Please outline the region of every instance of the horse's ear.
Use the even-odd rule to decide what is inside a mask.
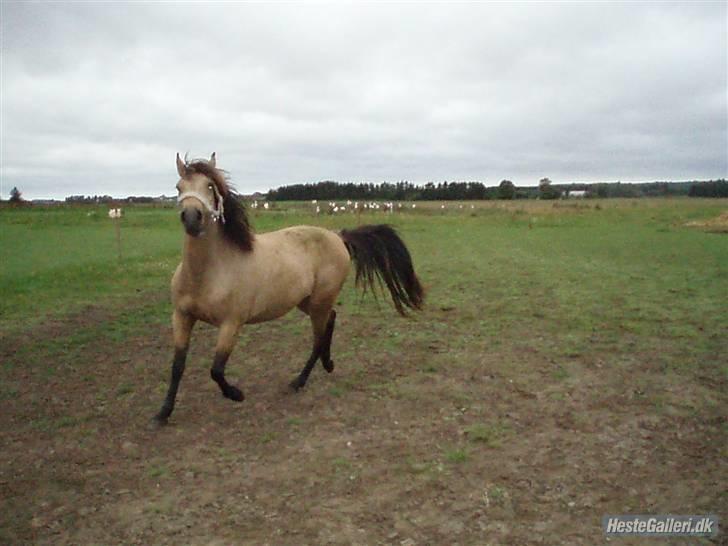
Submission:
[[[186,174],[186,168],[185,164],[182,160],[179,155],[179,153],[177,153],[176,158],[176,163],[178,172],[180,177],[183,178]]]
[[[217,153],[213,152],[208,163],[209,163],[210,166],[214,168],[216,167],[216,154]]]

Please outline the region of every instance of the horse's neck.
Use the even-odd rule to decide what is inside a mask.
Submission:
[[[214,228],[210,229],[203,235],[199,237],[185,236],[182,263],[182,273],[188,280],[199,286],[203,281],[208,271],[214,267],[215,263],[219,258],[223,248],[222,234],[218,226],[214,226]]]

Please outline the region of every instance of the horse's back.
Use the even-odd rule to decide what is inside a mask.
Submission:
[[[300,225],[286,228],[279,230],[258,235],[257,238],[259,243],[285,250],[287,255],[303,261],[312,259],[320,263],[314,265],[325,266],[333,264],[340,267],[344,266],[348,267],[349,256],[342,239],[338,234],[330,230],[315,226]]]

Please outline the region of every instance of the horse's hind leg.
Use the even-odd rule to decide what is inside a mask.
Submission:
[[[318,360],[324,350],[327,328],[332,310],[331,305],[321,305],[307,304],[302,310],[308,313],[311,319],[313,330],[313,348],[309,358],[299,375],[290,384],[291,388],[297,391],[304,387],[316,361]],[[327,358],[327,362],[330,362],[330,354]],[[331,329],[333,330],[333,324]]]
[[[325,370],[330,373],[334,371],[334,364],[330,356],[332,338],[335,325],[336,313],[335,309],[331,309],[330,315],[323,338],[320,356],[322,364]]]
[[[175,309],[172,319],[175,350],[170,383],[166,397],[161,409],[155,417],[156,422],[162,425],[166,423],[174,408],[178,386],[184,372],[189,343],[191,332],[195,322],[193,318]]]
[[[238,331],[238,325],[233,323],[225,323],[220,326],[213,364],[211,371],[211,377],[219,386],[223,395],[228,398],[235,401],[242,401],[244,397],[243,393],[236,387],[229,384],[225,377],[225,366],[234,346]]]

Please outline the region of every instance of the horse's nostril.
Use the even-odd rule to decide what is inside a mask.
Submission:
[[[202,228],[203,214],[199,209],[192,207],[188,207],[183,209],[180,215],[181,220],[187,232],[191,235],[196,235],[200,233]]]
[[[192,222],[199,223],[202,219],[202,213],[200,210],[192,208],[187,208],[180,213],[180,217],[183,223],[188,223]]]

